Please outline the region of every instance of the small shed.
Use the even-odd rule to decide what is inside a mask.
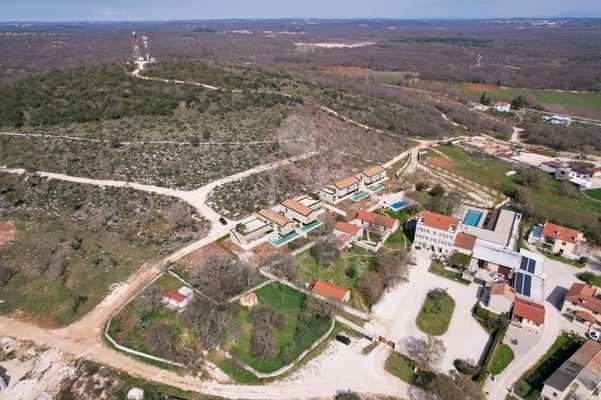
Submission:
[[[240,299],[240,304],[245,307],[252,307],[258,304],[258,299],[255,293],[254,292],[250,292],[243,295]]]

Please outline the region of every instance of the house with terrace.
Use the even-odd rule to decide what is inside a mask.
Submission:
[[[500,314],[510,312],[513,306],[515,299],[515,289],[505,282],[494,282],[488,289],[488,291],[485,303],[488,309]]]
[[[384,215],[378,214],[364,210],[359,210],[355,223],[363,230],[363,235],[362,240],[357,241],[357,245],[372,251],[377,252],[389,236],[398,229],[400,224],[398,220]]]
[[[272,209],[264,208],[257,213],[258,218],[272,228],[271,241],[275,246],[280,246],[298,237],[299,236],[296,231],[300,224],[293,220]]]
[[[346,199],[355,192],[359,191],[361,182],[360,179],[355,176],[350,176],[335,183],[322,188],[319,194],[321,200],[334,204],[338,203]]]
[[[575,325],[588,330],[589,328],[601,329],[601,300],[598,296],[597,289],[590,285],[583,283],[574,283],[565,295],[561,305],[561,309],[562,314],[572,321]]]
[[[378,164],[367,168],[358,174],[358,177],[361,181],[364,186],[369,186],[378,182],[384,181],[387,177],[386,170],[382,165]]]
[[[497,209],[490,212],[484,209],[470,206],[464,206],[461,228],[461,232],[476,237],[480,240],[499,245],[512,250],[516,248],[519,237],[519,228],[522,218],[522,214],[504,209]]]
[[[581,257],[586,257],[588,253],[588,249],[583,245],[586,241],[582,232],[555,224],[548,221],[542,225],[542,230],[535,227],[532,231],[530,241],[543,249],[551,252],[555,254],[559,254],[570,259],[578,259]]]
[[[249,221],[238,223],[234,228],[230,230],[230,239],[233,243],[246,250],[247,250],[265,241],[273,231],[273,228],[263,220],[257,217],[252,217]]]
[[[415,239],[413,245],[436,253],[447,254],[452,253],[454,243],[460,227],[460,221],[454,218],[448,216],[427,211],[423,211],[416,217],[416,224]]]

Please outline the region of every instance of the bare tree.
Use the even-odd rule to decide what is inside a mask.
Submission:
[[[430,369],[434,368],[442,359],[446,351],[446,347],[441,339],[428,335],[426,339],[411,337],[407,338],[404,343],[410,357],[414,359],[422,368]]]

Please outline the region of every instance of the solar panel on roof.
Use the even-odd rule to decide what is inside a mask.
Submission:
[[[523,283],[523,275],[520,273],[516,273],[514,286],[517,292],[521,294],[521,290]]]
[[[527,270],[528,262],[528,258],[522,256],[520,264],[520,269],[525,270]]]
[[[525,275],[524,278],[524,283],[523,292],[522,294],[528,297],[532,296],[531,295],[532,277],[533,276],[527,275]]]
[[[528,272],[533,273],[534,273],[536,265],[536,261],[532,259],[529,259]]]

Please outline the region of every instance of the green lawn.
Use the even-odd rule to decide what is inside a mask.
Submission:
[[[490,369],[491,374],[496,375],[500,374],[514,358],[514,354],[510,347],[502,342],[497,349],[491,364]]]
[[[503,184],[508,184],[512,182],[511,178],[506,176],[505,173],[515,168],[510,164],[493,157],[477,154],[470,154],[464,151],[459,147],[451,145],[442,145],[435,148],[452,159],[456,167],[459,174],[473,181],[494,189],[500,189]]]
[[[543,386],[544,381],[566,360],[587,340],[585,338],[576,334],[572,334],[564,331],[556,340],[546,354],[537,361],[535,365],[526,372],[516,383],[514,388],[517,394],[524,398],[529,399],[533,398],[538,399],[538,395]]]
[[[413,242],[413,238],[408,235],[404,230],[404,225],[413,215],[408,211],[413,211],[412,206],[407,209],[398,211],[386,210],[382,212],[382,210],[378,210],[380,214],[385,214],[399,221],[399,228],[392,234],[388,237],[385,243],[386,247],[397,249],[404,248],[408,246]]]
[[[416,367],[416,363],[409,358],[395,351],[393,351],[386,360],[385,365],[385,370],[395,376],[408,383],[413,383],[417,374],[413,371]]]
[[[417,318],[416,323],[419,329],[430,335],[439,336],[443,334],[447,331],[455,306],[455,302],[452,297],[447,294],[439,301],[436,301],[427,296],[425,300],[420,313]]]
[[[377,341],[374,341],[362,349],[361,352],[363,355],[367,355],[377,347],[379,343],[379,341],[375,340]]]
[[[499,87],[497,91],[491,91],[486,94],[495,100],[505,100],[510,101],[514,98],[520,95],[530,95],[537,99],[540,103],[567,105],[589,107],[601,107],[601,94],[593,92],[577,93],[546,90],[525,89],[505,87]],[[469,89],[462,85],[462,90],[467,93],[480,96],[483,91],[474,91]]]
[[[585,192],[588,196],[601,201],[601,188],[597,188],[599,189],[592,189],[588,190]]]
[[[119,344],[135,350],[177,361],[177,355],[157,354],[151,344],[147,343],[147,330],[155,323],[167,326],[173,337],[190,339],[195,341],[194,335],[190,331],[186,330],[180,321],[177,312],[168,310],[160,304],[154,308],[148,299],[142,293],[120,311],[113,319],[109,328],[109,335]],[[171,290],[176,291],[184,284],[166,272],[144,291],[153,294],[160,297],[162,290]],[[186,334],[182,335],[185,330]]]
[[[347,288],[351,289],[351,297],[349,305],[361,309],[365,308],[358,292],[355,288],[361,276],[367,269],[369,265],[369,261],[374,254],[356,245],[350,252],[341,252],[333,266],[327,267],[320,265],[318,261],[311,256],[310,251],[306,251],[298,255],[296,259],[299,276],[304,280],[308,282],[312,280],[326,280]],[[354,268],[356,272],[355,276],[349,277],[345,272],[347,268]]]
[[[261,372],[272,372],[288,364],[283,358],[282,351],[287,346],[292,360],[296,357],[326,332],[329,324],[323,329],[316,330],[312,329],[302,342],[298,341],[295,334],[303,322],[299,319],[306,295],[287,286],[276,283],[265,286],[255,291],[258,298],[259,304],[268,305],[274,309],[283,312],[286,316],[283,328],[277,331],[274,348],[274,358],[257,359],[251,355],[250,346],[252,331],[253,327],[248,317],[249,311],[245,309],[241,309],[237,317],[237,323],[244,328],[242,337],[236,342],[231,350],[233,354],[252,367]],[[318,325],[323,328],[324,324]]]
[[[431,266],[429,271],[435,274],[453,281],[463,284],[467,286],[472,282],[463,278],[461,273],[447,270],[443,266],[443,265],[437,262],[432,262]]]
[[[577,275],[579,279],[591,285],[593,285],[601,288],[601,275],[599,275],[589,272],[578,273]]]

